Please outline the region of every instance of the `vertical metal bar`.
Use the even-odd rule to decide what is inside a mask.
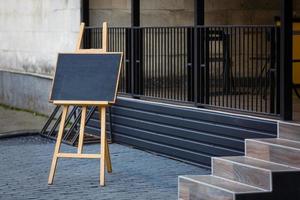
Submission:
[[[234,40],[235,38],[234,45],[234,53],[235,59],[234,57],[235,62],[234,60],[235,66],[235,85],[234,100],[234,108],[237,108],[237,98],[236,96],[238,91],[237,91],[239,86],[238,81],[239,83],[238,79],[238,75],[237,73],[238,69],[237,64],[238,66],[237,61],[237,39],[238,41],[237,36],[237,27],[234,27]]]
[[[143,95],[144,93],[144,80],[143,73],[144,75],[143,71],[144,67],[143,61],[144,55],[143,50],[144,52],[144,33],[143,35],[144,28],[140,28],[139,31],[139,43],[138,47],[139,51],[138,50],[139,60],[139,69],[138,67],[139,73],[138,71],[139,75],[139,95]]]
[[[136,87],[135,83],[136,82],[135,80],[136,78],[135,73],[136,75],[135,70],[135,61],[136,63],[135,56],[135,43],[136,45],[135,39],[136,41],[135,34],[136,36],[135,31],[135,30],[132,26],[131,31],[131,93],[133,97],[134,97],[136,93],[135,94]]]
[[[252,27],[251,30],[251,110],[254,111],[254,90],[255,86],[254,81],[254,27]]]
[[[203,63],[202,63],[204,55],[203,50],[203,46],[198,46],[203,43],[202,39],[204,38],[199,37],[199,31],[201,31],[202,30],[196,27],[199,26],[203,26],[205,23],[205,0],[194,0],[194,30],[195,28],[194,37],[194,51],[193,56],[194,54],[194,67],[193,65],[194,71],[194,75],[192,84],[195,85],[191,88],[194,94],[192,95],[191,96],[196,104],[199,103],[203,103],[203,95],[200,95],[204,93],[204,79],[203,81],[204,76],[203,74],[204,72],[201,67]]]
[[[176,47],[176,64],[177,62],[176,67],[177,65],[176,69],[175,78],[176,90],[175,88],[176,96],[176,100],[180,101],[180,67],[181,69],[180,62],[180,55],[179,50],[180,46],[178,45],[180,45],[179,34],[179,29],[181,28],[177,27],[175,28],[176,38],[175,36]]]
[[[268,97],[269,91],[269,82],[268,84],[269,80],[269,74],[270,70],[269,66],[269,62],[268,45],[268,34],[270,33],[267,27],[266,27],[264,31],[264,33],[265,39],[264,37],[265,45],[265,56],[266,58],[265,63],[266,67],[265,76],[265,91],[266,89],[264,96],[265,94],[265,106],[264,104],[265,109],[264,112],[267,113],[268,113],[268,101],[269,95]]]
[[[174,49],[173,36],[174,38],[173,34],[173,30],[174,29],[170,28],[170,72],[169,76],[170,82],[170,86],[169,90],[170,94],[170,98],[173,99],[173,94],[174,96],[173,89],[174,85],[173,81],[174,79],[173,75],[174,65],[174,57],[173,59],[174,53]]]
[[[219,57],[220,57],[219,65],[220,83],[219,81],[220,87],[223,87],[222,89],[220,88],[220,91],[222,95],[222,105],[224,108],[225,103],[225,99],[224,88],[226,88],[226,81],[225,83],[226,77],[224,75],[226,74],[225,71],[224,65],[225,61],[225,47],[224,49],[225,43],[225,36],[224,38],[225,32],[223,27],[220,28],[221,32],[221,36],[219,44],[219,49],[220,53]],[[222,66],[223,70],[221,72],[221,60],[222,62]],[[222,51],[221,48],[221,43],[222,45]],[[222,53],[222,58],[221,55],[221,51]],[[222,75],[223,72],[223,77]]]
[[[245,81],[246,83],[245,68],[246,68],[245,61],[245,28],[242,28],[242,54],[241,52],[242,60],[242,81],[243,79],[242,86],[243,93],[242,96],[243,97],[242,100],[243,100],[242,104],[242,108],[244,111],[245,107],[245,103],[246,93],[244,91],[246,90],[246,86]]]
[[[141,26],[140,25],[140,0],[131,0],[131,25],[135,27]]]
[[[293,0],[281,0],[281,49],[280,56],[281,54],[280,61],[280,73],[280,97],[281,95],[280,104],[281,102],[280,111],[280,115],[283,120],[292,120],[293,116],[292,93],[292,29],[293,7]]]
[[[163,46],[161,38],[162,34],[162,28],[159,28],[158,31],[158,42],[159,46],[158,51],[158,69],[159,67],[158,73],[158,77],[157,86],[159,91],[158,96],[160,99],[162,96],[162,86],[161,88],[162,82],[162,65],[161,67],[162,63],[162,44]]]
[[[263,48],[263,29],[264,28],[260,27],[260,58],[261,56],[260,62],[260,66],[261,70],[260,71],[260,75],[259,75],[261,80],[260,81],[260,112],[264,111],[263,110],[263,106],[262,108],[263,104],[263,73],[265,66],[262,64],[264,64],[263,59],[264,61]]]
[[[217,48],[216,44],[217,46],[216,33],[217,29],[215,26],[212,30],[212,37],[211,35],[212,40],[214,43],[214,55],[213,59],[214,71],[214,105],[217,105],[217,97],[218,93],[217,88]]]
[[[205,0],[194,0],[194,25],[196,26],[200,25],[204,25],[205,19]]]
[[[183,74],[184,88],[183,92],[184,90],[184,100],[187,101],[188,101],[187,94],[187,80],[186,75],[187,77],[188,63],[188,55],[187,51],[188,52],[187,48],[188,44],[188,39],[187,35],[188,31],[188,28],[185,28],[183,34],[184,41],[183,44],[183,51],[185,58],[184,56],[184,61],[183,65],[184,69]]]
[[[231,67],[232,81],[234,82],[233,84],[233,88],[229,95],[230,95],[230,108],[232,108],[233,104],[233,96],[235,92],[235,77],[233,73],[233,66],[234,68],[235,66],[235,64],[236,63],[232,64],[231,63]],[[233,50],[233,38],[235,38],[233,34],[233,29],[231,26],[230,31],[230,53],[231,57],[236,57],[235,56]],[[234,60],[232,58],[230,59]],[[234,69],[235,72],[235,67]]]
[[[151,82],[149,84],[149,77],[151,77],[151,51],[150,51],[152,47],[150,46],[151,44],[151,36],[150,29],[146,28],[145,29],[145,35],[147,43],[145,45],[145,53],[146,57],[144,63],[145,61],[145,67],[146,65],[144,72],[144,77],[147,82],[146,81],[144,95],[149,95],[150,86]]]
[[[154,72],[154,63],[153,61],[155,45],[154,42],[154,33],[153,28],[149,28],[150,34],[150,42],[151,40],[150,45],[151,51],[150,64],[151,62],[148,76],[149,77],[152,79],[154,75],[153,76]],[[154,81],[151,81],[149,87],[150,85],[149,91],[150,89],[149,95],[152,96],[153,96],[154,87],[153,82]]]
[[[158,93],[157,81],[158,79],[158,64],[157,60],[158,52],[157,54],[158,50],[157,35],[157,28],[153,28],[154,44],[154,53],[153,58],[154,64],[153,68],[154,72],[153,74],[154,74],[152,78],[153,86],[153,96],[155,97],[159,96],[157,95]]]
[[[270,113],[275,114],[275,100],[276,96],[275,89],[275,78],[274,74],[276,69],[275,65],[276,61],[276,56],[275,52],[276,50],[276,46],[275,41],[276,43],[275,36],[275,28],[272,27],[271,29],[270,38],[271,42],[270,40],[270,108],[269,106]]]
[[[179,47],[178,45],[180,58],[179,64],[180,66],[179,78],[180,82],[179,85],[180,83],[180,88],[179,92],[180,91],[179,95],[180,97],[180,101],[184,101],[183,96],[183,89],[184,85],[183,76],[183,68],[184,68],[183,64],[182,60],[183,62],[183,47],[182,43],[184,39],[182,38],[183,34],[184,28],[180,28],[179,35],[180,35],[179,40]]]
[[[125,66],[126,86],[126,93],[129,94],[133,95],[132,84],[132,49],[132,29],[130,28],[126,28],[126,39],[125,44],[126,42],[125,59],[126,64]]]
[[[142,49],[141,48],[140,49],[141,45],[140,29],[136,28],[140,26],[140,0],[132,0],[131,3],[131,22],[132,30],[131,39],[132,45],[131,43],[132,55],[131,54],[132,61],[131,65],[132,71],[131,69],[132,81],[131,80],[132,87],[132,93],[138,95],[142,94],[142,76],[143,76],[141,67],[141,53]]]
[[[193,55],[194,61],[194,75],[193,73],[194,79],[193,77],[194,81],[193,83],[194,85],[193,91],[194,95],[194,99],[193,100],[196,107],[198,103],[198,95],[199,97],[198,91],[199,85],[200,87],[198,80],[199,77],[198,76],[200,68],[199,67],[199,63],[200,65],[198,58],[199,47],[198,42],[199,42],[198,37],[198,28],[196,25],[194,28],[194,57]]]
[[[223,82],[224,86],[223,93],[223,105],[227,107],[228,107],[228,99],[229,93],[228,95],[230,88],[229,89],[230,77],[230,71],[228,63],[228,53],[229,55],[228,46],[228,35],[229,37],[228,31],[228,27],[224,27],[223,30],[224,32],[222,42],[223,40],[223,77],[224,81]],[[226,94],[226,98],[225,96]]]
[[[204,29],[205,37],[204,35],[205,43],[205,54],[204,58],[205,62],[205,84],[206,82],[205,91],[205,103],[208,104],[210,103],[211,96],[210,89],[211,85],[210,68],[211,70],[210,63],[210,49],[209,32],[209,27],[203,27]]]
[[[241,52],[240,54],[241,50],[241,27],[238,27],[238,64],[239,62],[238,67],[238,73],[239,85],[238,89],[239,87],[238,94],[238,108],[241,109],[241,99],[242,91],[241,86],[242,88],[241,79]]]
[[[281,37],[280,32],[281,34],[281,30],[280,26],[276,25],[276,59],[276,114],[280,114],[281,110],[280,108],[281,106],[281,97],[280,92],[281,88],[280,85],[281,81],[280,77],[281,63],[280,59],[281,55],[280,56],[281,47],[280,49],[281,44],[280,43]]]
[[[81,3],[82,7],[81,5],[81,21],[85,23],[85,26],[89,26],[89,15],[90,17],[89,8],[89,0],[82,0]]]
[[[168,75],[167,71],[168,73],[168,50],[167,52],[168,48],[168,32],[167,28],[164,28],[165,32],[164,37],[164,44],[165,42],[164,50],[164,54],[165,56],[164,61],[165,59],[164,64],[164,98],[167,98],[168,96],[167,91],[168,81],[167,79]]]
[[[191,102],[194,100],[194,48],[195,50],[194,45],[193,28],[189,28],[188,31],[188,44],[187,48],[188,58],[188,87],[187,85],[188,93],[188,101]]]
[[[172,97],[172,100],[175,100],[176,98],[176,93],[175,95],[176,91],[175,91],[176,89],[175,84],[176,84],[175,80],[177,64],[176,61],[176,39],[175,41],[176,35],[175,28],[172,28],[172,42],[173,44],[172,53],[173,51],[172,56],[173,54],[172,59],[173,57],[172,62],[172,69],[173,67],[172,73],[173,71],[172,76],[172,95],[173,93]]]
[[[259,66],[258,59],[259,55],[258,57],[258,50],[259,52],[258,47],[259,43],[258,39],[259,41],[258,32],[259,28],[257,26],[256,29],[256,60],[255,75],[256,73],[255,78],[258,81],[255,81],[255,88],[257,88],[259,83],[258,84],[259,80],[258,67]],[[260,90],[256,91],[256,102],[255,111],[258,111],[258,95],[259,91]]]
[[[249,62],[250,60],[249,56],[250,48],[249,36],[250,38],[249,34],[250,36],[250,29],[248,26],[247,31],[247,50],[246,50],[247,52],[246,57],[247,63],[246,67],[247,65],[247,74],[246,72],[247,83],[246,81],[247,87],[246,85],[247,89],[247,110],[249,110],[249,104],[250,98],[249,100],[250,86],[249,77],[250,71],[250,67]]]
[[[220,81],[221,83],[221,73],[220,68],[221,56],[220,58],[221,52],[220,48],[221,46],[221,42],[220,44],[221,40],[222,34],[220,27],[218,27],[216,33],[217,31],[217,36],[216,41],[218,45],[217,61],[218,65],[218,69],[216,73],[217,73],[218,78],[217,82],[218,88],[218,106],[221,106],[221,99],[222,93],[221,86],[222,88]]]

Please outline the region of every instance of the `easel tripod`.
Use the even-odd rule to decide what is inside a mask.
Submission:
[[[52,184],[54,177],[56,169],[58,158],[77,158],[84,159],[82,158],[93,159],[100,159],[100,186],[105,186],[105,168],[107,168],[107,172],[110,173],[112,172],[111,162],[109,148],[106,135],[106,108],[109,106],[109,102],[105,101],[63,101],[55,100],[52,102],[56,105],[60,105],[63,106],[63,111],[59,128],[57,139],[55,146],[51,167],[48,180],[48,184]],[[87,107],[89,106],[96,106],[98,107],[100,123],[101,133],[101,143],[100,154],[83,154],[83,146],[85,123],[86,119]],[[82,108],[80,126],[78,145],[77,153],[64,153],[60,152],[60,148],[64,131],[65,123],[68,112],[69,106],[81,106]],[[80,27],[80,31],[76,49],[76,53],[83,54],[85,53],[92,54],[106,53],[108,48],[108,30],[107,23],[103,23],[103,27],[102,44],[103,44],[102,49],[81,49],[81,45],[83,36],[84,28],[83,22]]]

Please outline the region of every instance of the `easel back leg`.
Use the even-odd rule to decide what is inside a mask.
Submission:
[[[84,136],[84,132],[86,117],[87,107],[85,106],[83,106],[82,109],[81,117],[80,130],[78,144],[78,152],[76,153],[80,154],[82,153],[83,145]]]
[[[111,163],[110,154],[109,147],[107,139],[105,143],[106,152],[105,156],[106,162],[107,171],[108,173],[112,173],[112,167]]]

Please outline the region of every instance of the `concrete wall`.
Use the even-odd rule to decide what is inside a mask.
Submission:
[[[274,24],[274,16],[279,16],[280,0],[262,0],[258,1],[248,0],[205,0],[205,16],[206,18],[205,23],[209,25],[214,24]],[[194,20],[194,0],[141,0],[141,26],[165,26],[188,25],[192,25]],[[130,16],[131,0],[90,0],[90,19],[91,25],[101,25],[103,21],[108,21],[113,26],[130,26]],[[300,17],[300,1],[294,0],[295,15]]]
[[[0,103],[4,104],[19,108],[28,109],[38,113],[49,114],[51,113],[54,107],[52,104],[48,103],[49,95],[52,83],[52,79],[47,78],[40,76],[32,75],[28,75],[20,73],[14,73],[10,72],[0,71]]]
[[[34,74],[51,76],[53,75],[58,52],[70,52],[74,51],[78,33],[81,15],[81,0],[0,0],[0,72],[3,74],[0,76],[1,90],[0,103],[4,103],[22,108],[34,110],[38,112],[45,113],[49,112],[48,105],[48,96],[49,86],[39,78],[35,81],[31,81]],[[5,71],[21,72],[18,76],[4,73]],[[26,73],[32,73],[32,75],[26,75]],[[31,76],[27,79],[25,76]]]
[[[53,74],[56,58],[58,52],[70,51],[74,51],[80,20],[80,0],[8,0],[10,1],[0,0],[0,58],[0,69],[12,69],[18,71],[50,75]]]
[[[193,0],[141,0],[141,26],[152,26],[185,25],[189,25],[193,24]],[[90,25],[101,25],[103,21],[108,21],[111,26],[130,26],[131,22],[131,0],[90,0]]]

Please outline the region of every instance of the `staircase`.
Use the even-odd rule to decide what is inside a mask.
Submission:
[[[278,122],[278,138],[266,139],[246,139],[245,146],[245,156],[225,157],[216,157],[212,158],[212,175],[188,175],[179,177],[179,191],[178,195],[180,200],[300,200],[300,125],[290,123]]]

